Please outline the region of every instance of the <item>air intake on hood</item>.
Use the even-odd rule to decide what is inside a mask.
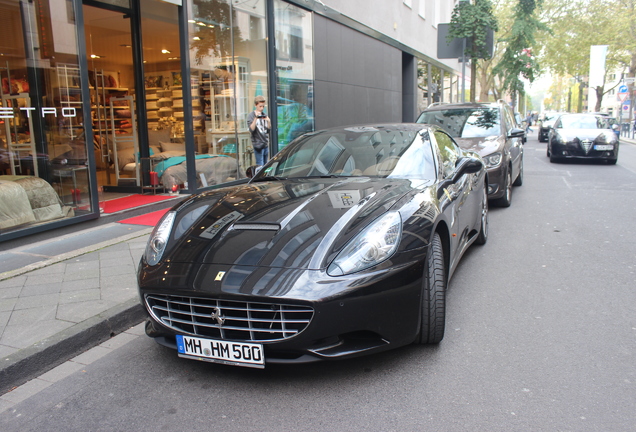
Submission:
[[[235,223],[229,230],[243,230],[264,231],[280,231],[280,225],[273,223]]]

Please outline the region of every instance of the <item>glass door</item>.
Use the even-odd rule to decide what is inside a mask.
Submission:
[[[91,100],[91,120],[94,136],[93,143],[95,151],[98,184],[99,188],[130,186],[140,186],[140,174],[135,155],[139,155],[139,143],[137,137],[136,109],[134,95],[135,84],[134,75],[135,63],[132,52],[132,31],[129,15],[121,12],[83,5]]]

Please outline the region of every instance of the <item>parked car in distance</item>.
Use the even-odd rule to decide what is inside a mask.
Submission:
[[[539,142],[547,142],[550,129],[561,114],[566,114],[562,112],[544,112],[538,120],[537,122],[538,130],[538,138]]]
[[[592,114],[594,114],[602,116],[606,118],[607,118],[609,124],[611,128],[615,133],[617,135],[617,139],[620,140],[621,128],[620,122],[614,117],[611,117],[608,113],[596,112]]]
[[[292,141],[257,172],[249,182],[193,194],[167,212],[152,231],[137,274],[141,302],[148,316],[145,332],[160,344],[176,349],[180,357],[239,366],[262,368],[271,363],[300,363],[348,358],[382,351],[413,343],[439,344],[445,334],[445,289],[464,252],[474,243],[485,244],[488,233],[488,204],[484,164],[478,154],[462,150],[446,132],[435,126],[416,124],[390,124],[343,127],[307,133]]]
[[[525,131],[518,126],[511,108],[504,102],[492,103],[466,103],[438,104],[425,109],[420,115],[417,122],[427,124],[437,125],[447,131],[463,149],[476,152],[484,159],[488,176],[488,195],[495,205],[506,207],[511,206],[512,192],[512,185],[519,186],[523,183],[523,138]]]
[[[611,164],[616,164],[619,150],[619,141],[607,117],[595,114],[565,114],[558,119],[550,133],[546,151],[551,163],[566,159],[595,159],[604,160]]]

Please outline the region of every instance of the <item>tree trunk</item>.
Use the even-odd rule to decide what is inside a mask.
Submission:
[[[471,75],[470,96],[470,102],[474,103],[476,100],[476,96],[477,68],[477,59],[471,59]]]
[[[594,88],[597,97],[595,107],[595,112],[599,112],[601,111],[601,107],[604,91],[604,86],[599,86]]]

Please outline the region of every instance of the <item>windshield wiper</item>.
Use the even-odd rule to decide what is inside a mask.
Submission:
[[[252,179],[251,183],[252,182],[269,181],[278,181],[287,180],[287,177],[268,176],[265,176],[261,177]]]
[[[341,175],[331,174],[325,174],[327,175],[309,176],[304,177],[306,178],[338,178],[342,177]]]

